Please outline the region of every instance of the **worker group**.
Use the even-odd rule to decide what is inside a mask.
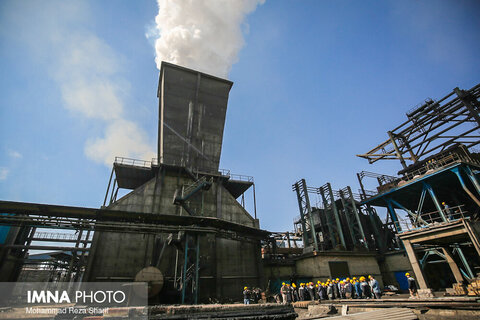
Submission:
[[[285,304],[298,301],[317,300],[351,299],[368,299],[373,298],[380,299],[382,293],[378,281],[372,276],[368,276],[368,281],[364,276],[357,278],[357,277],[341,279],[328,279],[324,282],[319,281],[315,284],[312,282],[306,283],[302,283],[297,287],[295,283],[282,283],[282,287],[280,289],[280,294],[277,299],[277,302]]]

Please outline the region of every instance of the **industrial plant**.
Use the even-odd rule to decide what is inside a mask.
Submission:
[[[480,84],[470,89],[455,88],[445,96],[437,99],[429,98],[406,113],[405,121],[386,133],[387,139],[363,154],[356,155],[371,163],[388,160],[398,162],[398,172],[395,176],[367,171],[356,173],[357,185],[334,189],[335,181],[324,181],[322,185],[310,185],[308,177],[300,177],[290,185],[292,198],[298,200],[298,212],[291,212],[292,230],[277,232],[261,229],[257,215],[254,177],[233,173],[219,167],[223,140],[227,104],[233,82],[163,61],[158,84],[158,136],[156,159],[132,159],[119,156],[115,158],[102,205],[97,208],[76,207],[0,200],[0,222],[2,235],[0,249],[0,282],[76,283],[81,282],[148,282],[148,306],[157,306],[157,313],[165,305],[234,304],[242,301],[243,287],[258,288],[262,291],[263,309],[255,304],[250,311],[234,308],[229,311],[205,308],[204,315],[222,314],[223,318],[291,319],[296,317],[294,310],[306,309],[312,316],[314,309],[328,306],[326,314],[345,305],[360,311],[389,307],[407,307],[413,310],[438,317],[441,311],[456,309],[478,315],[480,259],[480,151]],[[324,282],[328,279],[353,277],[367,274],[378,280],[380,287],[393,293],[390,299],[308,302],[289,305],[275,304],[282,283]],[[418,299],[395,299],[394,294],[409,292],[406,273],[414,274],[418,287]],[[247,212],[244,198],[247,191],[253,196],[253,212]]]

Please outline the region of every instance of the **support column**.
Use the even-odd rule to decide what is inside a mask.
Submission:
[[[403,244],[405,248],[408,257],[411,264],[416,277],[416,279],[419,285],[419,289],[418,292],[420,297],[433,297],[432,290],[428,286],[425,279],[424,275],[419,262],[417,258],[414,250],[410,241],[408,240],[403,240]]]
[[[386,198],[387,205],[388,209],[388,213],[389,212],[398,234],[399,233],[402,232],[402,229],[399,222],[394,208],[390,199]]]
[[[301,193],[301,189],[300,182],[296,182],[294,186],[295,192],[296,190],[298,205],[299,205],[300,219],[302,227],[302,235],[304,246],[305,247],[307,247],[309,243],[309,235],[306,229],[306,224],[303,206],[303,203]]]
[[[186,301],[186,289],[187,285],[186,281],[187,277],[188,254],[189,248],[189,234],[185,232],[185,248],[183,269],[182,276],[182,283],[181,298],[181,302],[183,305]]]
[[[200,237],[198,233],[196,233],[194,238],[196,243],[195,262],[195,269],[194,282],[195,280],[194,287],[194,304],[198,304],[198,300],[199,282],[199,274],[200,266],[199,268],[200,260]]]
[[[463,253],[462,249],[457,244],[456,249],[461,261],[465,268],[465,270],[469,277],[472,279],[474,278],[474,275],[470,267],[466,258]]]
[[[480,184],[475,175],[469,166],[465,166],[467,167],[463,168],[464,171],[467,175],[471,181],[475,188],[479,195],[480,193]]]
[[[463,282],[463,278],[461,273],[458,267],[453,258],[449,249],[445,247],[442,247],[442,250],[448,263],[453,274],[457,283],[461,284]]]
[[[434,204],[440,215],[443,221],[444,222],[448,222],[448,221],[445,216],[442,208],[431,186],[425,182],[423,182],[424,187],[429,193]]]
[[[472,192],[467,188],[465,183],[457,166],[454,168],[450,170],[455,173],[461,185],[464,190],[476,204],[480,207],[480,200],[478,200]]]
[[[335,203],[335,199],[333,193],[330,183],[327,183],[329,195],[330,195],[331,205],[334,216],[336,222],[337,230],[340,240],[344,248],[347,248],[343,233],[342,227],[338,210]]]
[[[361,236],[364,241],[364,245],[368,250],[368,243],[367,243],[361,220],[359,214],[355,201],[352,190],[351,190],[350,186],[347,186],[347,191],[348,191],[352,206],[352,207],[354,211],[356,220],[358,224],[358,226],[360,233]]]

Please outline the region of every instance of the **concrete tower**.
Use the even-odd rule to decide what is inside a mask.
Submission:
[[[180,226],[168,233],[163,230],[137,233],[95,232],[84,281],[133,281],[140,271],[148,267],[158,268],[164,276],[162,290],[153,299],[162,302],[207,302],[211,299],[223,301],[242,299],[241,292],[244,286],[261,286],[261,274],[260,240],[266,233],[259,229],[259,222],[250,215],[236,199],[253,185],[253,178],[235,178],[225,171],[219,172],[219,165],[228,96],[232,82],[186,68],[162,62],[158,89],[159,112],[158,161],[136,162],[117,157],[113,169],[117,188],[132,189],[129,193],[117,200],[115,190],[106,208],[136,214],[151,214],[193,217],[208,217],[212,222],[212,232],[197,231],[193,222],[191,226]],[[228,232],[217,232],[213,226],[222,223],[232,229]]]

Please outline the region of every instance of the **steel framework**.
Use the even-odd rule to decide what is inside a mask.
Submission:
[[[305,179],[301,179],[294,184],[292,188],[296,193],[299,207],[300,215],[300,220],[302,227],[302,233],[303,239],[305,246],[312,244],[317,251],[319,249],[316,235],[311,206],[309,198],[309,191]]]
[[[408,120],[392,130],[387,132],[389,137],[388,139],[366,153],[357,155],[366,159],[371,163],[384,159],[400,160],[403,168],[407,168],[406,159],[415,163],[424,157],[442,151],[455,144],[464,144],[468,149],[480,143],[480,104],[478,100],[480,96],[480,83],[469,90],[462,90],[457,87],[448,95],[437,101],[429,99],[422,104],[407,113]]]
[[[317,189],[317,193],[321,195],[328,227],[330,234],[330,238],[334,247],[340,244],[345,248],[347,248],[343,233],[339,212],[336,205],[334,196],[332,188],[329,182]]]
[[[338,193],[339,197],[341,200],[345,217],[346,218],[351,238],[353,245],[361,245],[368,249],[367,241],[360,218],[356,203],[351,189],[348,185],[347,187],[339,190]]]

